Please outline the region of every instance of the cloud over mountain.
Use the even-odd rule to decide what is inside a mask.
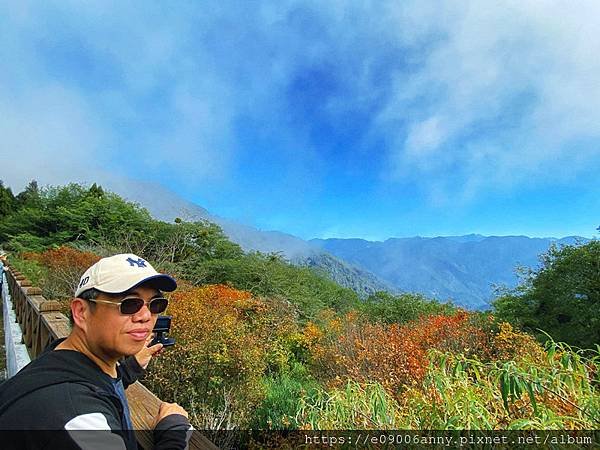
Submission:
[[[366,235],[376,233],[375,219],[386,213],[387,236],[411,219],[410,209],[419,207],[423,224],[442,210],[461,209],[472,223],[484,215],[474,210],[499,196],[510,196],[512,209],[532,209],[520,203],[524,190],[531,204],[557,190],[573,189],[583,211],[599,207],[587,203],[599,191],[593,175],[600,169],[599,63],[600,35],[596,22],[600,8],[597,2],[511,1],[496,3],[451,0],[438,2],[408,1],[319,2],[312,0],[259,2],[225,1],[181,2],[176,5],[144,2],[95,2],[83,4],[26,1],[0,5],[0,112],[0,157],[18,153],[23,164],[1,177],[17,190],[34,177],[45,183],[60,183],[71,174],[106,174],[158,181],[224,215],[307,236],[321,235],[346,220],[346,226]],[[351,214],[357,207],[364,212],[359,218]]]

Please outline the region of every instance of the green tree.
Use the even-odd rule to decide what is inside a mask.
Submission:
[[[16,206],[15,198],[10,187],[5,187],[1,179],[0,181],[0,220],[14,210]]]
[[[284,299],[297,306],[303,319],[312,318],[321,310],[327,307],[339,311],[346,311],[356,307],[360,302],[358,295],[352,290],[342,287],[308,267],[297,267],[282,259],[280,255],[256,252],[238,255],[232,258],[220,258],[204,259],[192,258],[186,261],[181,275],[199,285],[206,284],[229,284],[238,289],[245,290],[259,296],[274,297]]]
[[[450,314],[458,310],[452,303],[441,303],[437,301],[429,299],[422,295],[417,293],[403,293],[399,295],[393,295],[387,292],[379,291],[369,296],[364,302],[360,304],[359,309],[370,321],[386,323],[404,323],[415,320],[424,315],[443,314]]]
[[[600,241],[593,240],[583,245],[557,247],[553,246],[541,257],[542,265],[538,270],[530,271],[517,288],[506,292],[495,300],[493,304],[496,315],[499,319],[511,322],[536,335],[543,341],[547,338],[539,330],[546,331],[555,341],[563,341],[582,348],[591,348],[596,344],[600,344]]]
[[[25,189],[16,196],[16,200],[18,207],[23,207],[23,206],[36,204],[40,198],[40,190],[38,184],[36,180],[31,180],[29,184],[25,188]]]
[[[103,188],[95,183],[94,182],[88,191],[88,195],[98,198],[100,198],[104,196],[104,192]]]
[[[144,227],[143,234],[138,234],[137,242],[130,248],[131,252],[142,254],[159,264],[177,264],[175,271],[179,272],[181,267],[186,267],[215,259],[233,259],[243,256],[243,250],[236,244],[230,241],[223,233],[220,227],[207,221],[187,222],[180,220],[172,224],[153,220]],[[115,239],[120,246],[126,241],[122,239]]]
[[[99,242],[113,239],[120,233],[143,233],[152,220],[148,212],[135,204],[127,202],[115,194],[109,193],[98,196],[78,184],[71,184],[61,187],[50,187],[39,190],[36,182],[31,182],[22,193],[17,196],[17,203],[20,209],[15,210],[0,222],[0,242],[4,243],[16,250],[42,250],[50,246],[58,246],[76,241]]]

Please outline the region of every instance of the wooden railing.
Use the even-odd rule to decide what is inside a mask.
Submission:
[[[16,316],[22,330],[23,342],[27,347],[31,359],[36,358],[55,339],[66,337],[70,334],[71,328],[70,321],[60,310],[59,302],[45,299],[40,288],[32,286],[31,282],[23,275],[12,268],[5,262],[4,268]],[[136,437],[141,447],[145,449],[152,449],[153,445],[151,427],[155,416],[162,401],[144,386],[140,382],[136,382],[126,390],[132,420],[136,433]],[[189,443],[189,449],[208,449],[212,450],[218,448],[198,432],[194,432]]]
[[[32,359],[38,356],[46,347],[49,343],[56,339],[69,336],[70,331],[69,319],[60,312],[60,304],[55,301],[45,299],[41,294],[41,289],[32,286],[30,281],[20,273],[8,267],[6,274],[16,316],[22,330],[23,342],[27,347]]]

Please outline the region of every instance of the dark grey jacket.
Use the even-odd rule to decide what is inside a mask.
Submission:
[[[0,437],[2,448],[53,449],[74,449],[87,448],[130,450],[138,449],[133,430],[127,430],[123,404],[114,389],[112,378],[106,374],[91,360],[80,352],[67,350],[53,351],[62,339],[52,343],[44,353],[25,367],[13,377],[0,384]],[[191,428],[187,419],[181,415],[171,415],[161,420],[154,431],[155,449],[184,449],[187,445],[185,432]],[[145,372],[131,356],[118,366],[118,372],[126,389]]]

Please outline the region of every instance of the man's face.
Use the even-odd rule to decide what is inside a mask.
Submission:
[[[124,315],[120,313],[119,307],[101,303],[94,303],[94,307],[89,311],[86,321],[86,337],[88,345],[97,354],[102,354],[112,358],[118,358],[133,355],[139,352],[145,344],[146,339],[152,332],[158,316],[150,312],[147,305],[143,306],[141,310],[132,315]],[[100,294],[97,300],[107,300],[116,303],[127,297],[138,297],[147,302],[156,297],[162,297],[161,293],[157,289],[142,285],[116,297]]]

